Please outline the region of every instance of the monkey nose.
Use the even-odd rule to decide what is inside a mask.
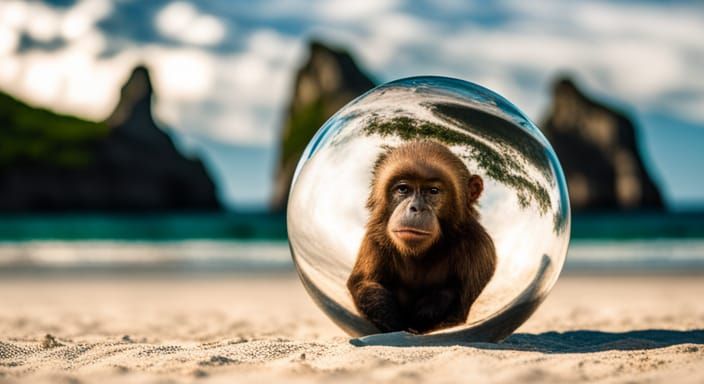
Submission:
[[[427,207],[425,205],[421,204],[413,204],[409,206],[408,209],[409,214],[414,214],[414,215],[422,213],[426,211],[427,209]]]

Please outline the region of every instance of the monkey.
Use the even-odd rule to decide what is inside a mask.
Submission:
[[[471,174],[463,162],[443,144],[429,140],[413,140],[381,153],[374,164],[370,192],[366,204],[369,214],[365,232],[353,269],[347,281],[347,286],[358,312],[382,332],[405,331],[421,334],[464,323],[474,302],[493,276],[496,266],[496,253],[493,241],[479,221],[477,201],[483,190],[483,181],[480,176]]]

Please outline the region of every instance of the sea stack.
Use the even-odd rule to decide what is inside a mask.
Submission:
[[[551,143],[559,158],[566,176],[572,210],[577,212],[588,211],[659,210],[663,208],[663,201],[659,191],[645,167],[637,139],[637,131],[635,125],[623,112],[594,100],[583,93],[571,79],[565,77],[555,80],[552,89],[552,103],[548,113],[541,126],[542,130]]]
[[[0,152],[13,155],[4,156],[0,165],[0,212],[40,212],[85,211],[116,212],[195,211],[221,210],[221,206],[217,199],[215,185],[200,160],[185,157],[176,148],[170,136],[155,124],[151,108],[153,93],[148,70],[140,66],[135,69],[122,89],[119,102],[111,116],[103,122],[91,122],[32,107],[10,97],[1,97],[0,119],[9,123],[1,128],[0,138],[5,138]],[[38,151],[30,152],[33,147]]]
[[[297,71],[293,91],[284,121],[279,150],[279,159],[276,172],[273,197],[271,207],[273,211],[280,212],[285,210],[290,186],[297,162],[310,139],[326,120],[345,104],[373,87],[374,83],[358,66],[349,53],[342,49],[330,47],[314,40],[309,46],[309,57],[302,67]]]

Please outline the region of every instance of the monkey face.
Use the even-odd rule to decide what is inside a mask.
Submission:
[[[422,254],[438,241],[442,233],[438,215],[442,210],[446,197],[446,191],[441,181],[416,178],[414,179],[401,179],[391,185],[389,193],[390,201],[393,210],[388,221],[387,232],[393,243],[400,253],[412,256]]]
[[[474,206],[484,186],[479,176],[471,175],[463,162],[444,145],[427,140],[410,142],[381,154],[375,165],[372,183],[372,190],[367,202],[371,215],[367,225],[368,231],[378,243],[392,246],[399,255],[422,258],[436,244],[461,232],[465,225],[479,216]]]

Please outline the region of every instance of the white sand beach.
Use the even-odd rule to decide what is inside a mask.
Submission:
[[[73,277],[2,277],[0,284],[0,383],[31,382],[100,383],[263,382],[476,382],[579,382],[624,383],[643,382],[704,383],[704,276],[607,276],[563,275],[547,300],[532,318],[502,344],[464,343],[449,347],[357,347],[314,305],[293,273],[251,277]]]

